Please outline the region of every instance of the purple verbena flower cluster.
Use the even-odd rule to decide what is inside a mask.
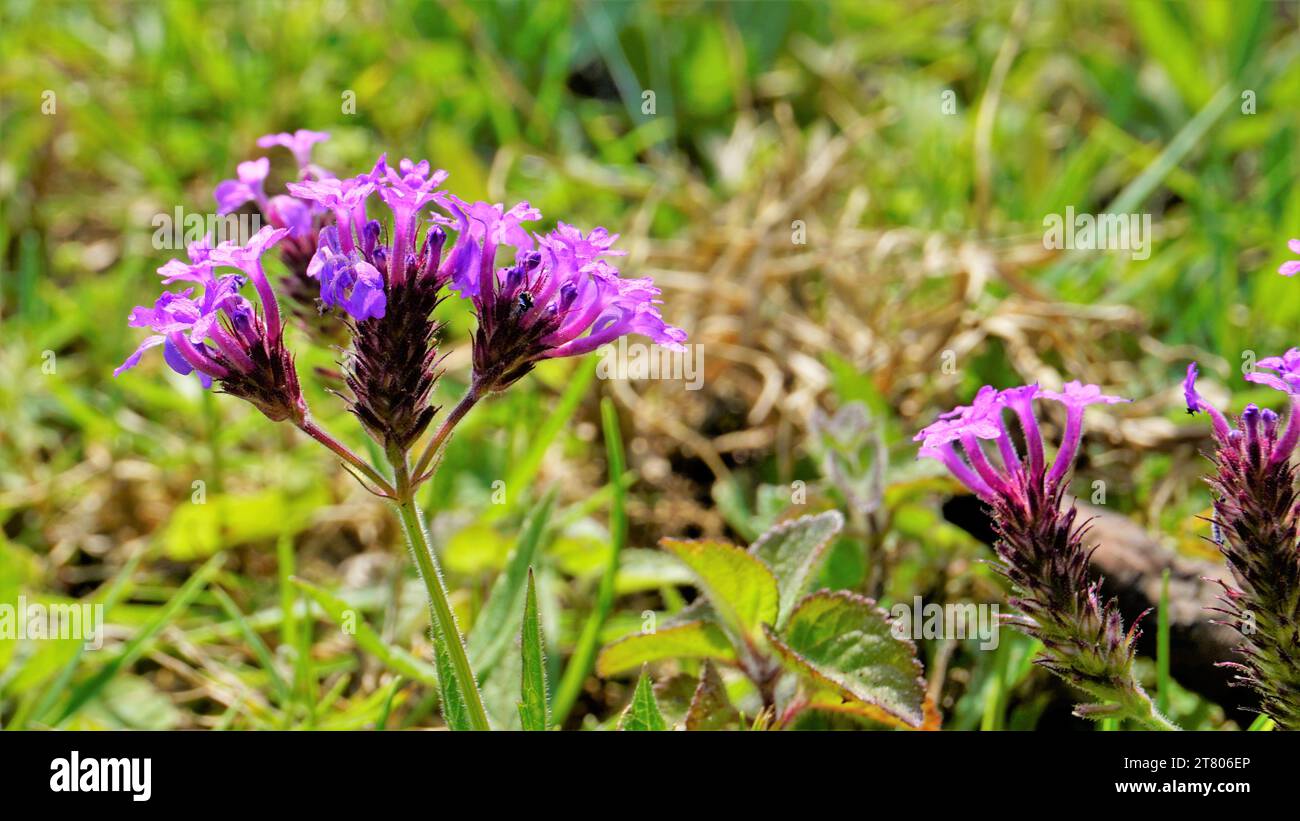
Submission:
[[[436,414],[429,398],[436,378],[438,324],[431,315],[450,289],[471,302],[479,322],[474,338],[471,400],[506,388],[543,359],[582,355],[629,332],[644,334],[659,344],[680,349],[686,334],[662,321],[658,289],[649,278],[623,278],[610,260],[625,253],[612,248],[618,236],[598,227],[587,234],[562,222],[548,234],[532,233],[522,226],[543,216],[526,202],[511,207],[485,202],[467,202],[440,188],[449,175],[424,161],[401,160],[394,168],[383,155],[367,173],[341,179],[311,162],[312,146],[328,137],[324,132],[301,130],[261,137],[258,146],[288,148],[297,163],[299,178],[273,197],[264,190],[271,165],[266,157],[239,164],[236,177],[219,183],[214,194],[221,215],[252,204],[271,222],[243,246],[196,244],[189,249],[190,262],[171,261],[161,269],[165,284],[187,280],[202,290],[163,294],[152,308],[136,308],[129,322],[154,331],[118,371],[134,366],[147,348],[162,345],[166,361],[180,373],[197,372],[206,386],[216,380],[225,391],[248,398],[273,419],[305,419],[306,412],[291,357],[285,349],[279,303],[261,263],[266,251],[279,244],[290,275],[281,281],[298,307],[310,301],[314,310],[295,312],[306,326],[320,328],[316,320],[332,319],[352,337],[344,364],[349,406],[392,459],[409,450]],[[251,281],[261,304],[260,315],[239,290]],[[505,247],[513,251],[513,262],[499,268],[496,259]],[[371,215],[372,200],[379,200],[378,220]],[[223,266],[241,273],[215,274]]]
[[[998,390],[985,385],[970,404],[948,411],[914,437],[921,443],[920,456],[940,460],[953,475],[991,507],[997,540],[994,549],[999,561],[995,566],[1014,588],[1009,603],[1019,611],[1007,622],[1043,642],[1044,652],[1036,661],[1090,695],[1095,702],[1076,707],[1076,714],[1088,717],[1129,717],[1154,726],[1166,726],[1134,675],[1132,666],[1138,632],[1136,624],[1126,632],[1116,602],[1101,600],[1099,581],[1091,577],[1084,540],[1086,525],[1076,524],[1076,508],[1063,506],[1065,489],[1080,446],[1085,407],[1092,404],[1113,404],[1129,400],[1103,394],[1097,386],[1071,381],[1060,391],[1042,390],[1037,384]],[[1065,405],[1066,421],[1061,443],[1050,465],[1034,402],[1041,399]],[[1024,443],[1023,453],[1016,446],[1007,417],[1016,418]],[[989,440],[996,457],[985,451]]]
[[[1205,412],[1211,417],[1216,447],[1212,457],[1216,470],[1207,478],[1214,495],[1214,539],[1225,559],[1234,584],[1223,584],[1222,607],[1216,609],[1240,635],[1242,661],[1221,664],[1235,672],[1237,683],[1253,688],[1259,695],[1261,709],[1283,729],[1300,730],[1300,549],[1297,545],[1300,511],[1294,484],[1295,471],[1291,458],[1300,439],[1300,349],[1291,349],[1282,356],[1262,359],[1244,379],[1277,389],[1289,397],[1291,408],[1284,426],[1275,411],[1248,404],[1234,425],[1196,391],[1197,368],[1194,362],[1189,365],[1183,387],[1189,413]]]

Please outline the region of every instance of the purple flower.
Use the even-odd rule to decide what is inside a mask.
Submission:
[[[1081,440],[1084,409],[1090,404],[1112,404],[1128,402],[1126,398],[1102,394],[1098,386],[1074,380],[1065,384],[1061,392],[1045,390],[1040,393],[1043,398],[1060,402],[1067,407],[1067,421],[1061,444],[1047,479],[1052,484],[1060,481],[1073,463]]]
[[[1300,729],[1300,669],[1296,665],[1296,603],[1300,598],[1300,553],[1295,536],[1300,525],[1300,511],[1295,490],[1292,457],[1300,438],[1300,396],[1295,389],[1300,352],[1293,348],[1282,356],[1259,360],[1259,366],[1279,375],[1247,373],[1246,380],[1272,386],[1290,395],[1291,410],[1284,430],[1275,411],[1248,404],[1234,426],[1195,392],[1196,364],[1189,366],[1184,388],[1189,411],[1206,410],[1214,421],[1214,471],[1208,478],[1213,494],[1215,543],[1226,558],[1233,582],[1222,584],[1221,606],[1210,609],[1229,618],[1224,623],[1240,632],[1242,661],[1221,664],[1235,671],[1237,681],[1258,691],[1261,709],[1283,729]]]
[[[995,567],[1013,586],[1010,604],[1019,611],[1009,623],[1043,642],[1044,651],[1036,661],[1087,693],[1094,701],[1076,708],[1077,715],[1125,715],[1155,726],[1167,726],[1143,691],[1132,670],[1137,630],[1125,631],[1115,602],[1102,603],[1097,582],[1089,575],[1088,552],[1083,543],[1084,528],[1076,524],[1076,510],[1063,508],[1064,479],[1077,453],[1083,410],[1089,404],[1126,401],[1103,393],[1096,387],[1072,380],[1060,391],[1043,391],[1035,384],[998,391],[985,385],[972,404],[949,411],[915,437],[922,445],[919,456],[940,460],[958,480],[971,489],[992,508],[997,541],[994,548],[999,560]],[[1042,438],[1032,405],[1036,397],[1065,403],[1069,419],[1065,436],[1050,473],[1045,473]],[[1005,409],[1013,410],[1022,428],[1028,457],[1022,461],[1006,425]],[[985,455],[981,441],[997,440],[1002,466],[998,470]]]
[[[416,216],[422,208],[440,198],[436,190],[449,175],[443,170],[430,171],[430,164],[426,159],[417,163],[409,159],[402,159],[397,170],[387,166],[386,157],[382,156],[370,176],[376,186],[381,199],[393,213],[392,243],[388,255],[390,281],[399,285],[405,280],[407,268],[416,261],[407,257],[415,248]]]
[[[246,399],[273,420],[292,418],[297,424],[306,418],[306,409],[290,354],[284,347],[275,298],[261,266],[261,256],[287,232],[266,226],[244,246],[226,242],[212,250],[205,241],[189,245],[189,263],[173,260],[158,269],[165,282],[189,281],[203,288],[196,297],[194,287],[178,293],[165,291],[151,307],[139,306],[132,311],[127,324],[153,331],[113,374],[117,375],[137,364],[146,350],[162,344],[165,362],[181,375],[196,372],[206,388],[218,379],[224,392]],[[259,317],[253,305],[238,292],[248,278],[253,280],[263,305],[264,319]],[[243,273],[218,275],[215,269],[222,266],[236,267]]]
[[[223,215],[233,212],[249,201],[254,201],[264,212],[268,205],[262,188],[269,171],[269,160],[265,158],[260,159],[240,163],[237,168],[237,179],[226,180],[218,184],[214,192],[214,196],[218,206],[218,213]]]
[[[1253,371],[1243,376],[1248,381],[1265,385],[1292,396],[1300,394],[1300,348],[1292,348],[1280,357],[1268,357],[1258,360],[1257,367],[1266,370],[1274,371],[1276,375]]]
[[[603,257],[617,254],[609,249],[614,238],[601,228],[587,235],[563,223],[549,235],[537,238],[538,251],[518,226],[519,219],[534,217],[535,210],[522,205],[507,211],[500,206],[478,203],[472,206],[456,205],[459,213],[482,226],[482,246],[477,253],[477,271],[458,269],[451,271],[452,281],[461,283],[462,293],[470,293],[480,322],[474,345],[475,379],[487,390],[502,390],[529,371],[538,360],[584,354],[627,333],[639,333],[666,347],[680,350],[687,337],[683,331],[664,322],[658,308],[660,292],[649,278],[626,279]],[[498,242],[513,245],[517,251],[515,265],[494,270],[493,262]],[[449,262],[454,267],[467,265],[468,252],[457,259],[457,250],[463,249],[463,231]]]
[[[1300,272],[1300,260],[1291,260],[1284,263],[1279,267],[1278,272],[1283,275],[1290,277]],[[1292,253],[1300,254],[1300,239],[1291,239],[1288,243],[1288,247]]]
[[[490,248],[493,258],[498,245],[507,244],[521,251],[532,251],[535,246],[532,236],[520,223],[541,220],[541,213],[527,202],[518,203],[507,212],[502,204],[482,202],[468,203],[453,195],[447,195],[440,201],[456,218],[451,220],[434,216],[435,220],[457,228],[457,239],[444,264],[439,278],[451,281],[451,287],[463,297],[472,299],[479,294],[483,267],[480,263],[485,245]],[[492,275],[492,263],[489,262],[487,277]]]
[[[277,300],[263,269],[261,259],[264,253],[278,242],[288,233],[286,229],[278,229],[265,225],[243,246],[231,241],[225,242],[211,251],[209,258],[213,264],[230,266],[240,269],[251,279],[262,303],[268,335],[274,339],[280,337],[282,328]]]
[[[256,144],[262,148],[270,148],[276,146],[283,146],[291,151],[301,172],[306,172],[311,166],[311,152],[314,144],[329,139],[330,135],[326,132],[321,132],[304,129],[299,129],[292,133],[269,134],[259,138]]]
[[[989,386],[981,388],[971,406],[960,406],[940,415],[937,421],[923,429],[913,439],[922,443],[918,457],[939,459],[959,481],[987,501],[1002,496],[1022,499],[1025,487],[1046,483],[1050,488],[1062,483],[1074,463],[1081,439],[1084,408],[1091,404],[1111,404],[1128,401],[1119,397],[1102,394],[1099,387],[1077,381],[1066,383],[1061,392],[1041,390],[1036,384],[1016,387],[999,391]],[[1032,403],[1037,398],[1059,401],[1067,407],[1067,425],[1050,472],[1046,472],[1044,444]],[[1019,421],[1028,456],[1028,466],[1024,465],[1007,426],[1004,412],[1007,408],[1013,411]],[[981,440],[995,440],[1001,463],[1000,469],[990,462],[981,445]],[[960,444],[965,459],[957,452],[955,444]]]
[[[364,200],[374,191],[375,186],[367,174],[356,177],[343,179],[329,178],[288,184],[287,188],[291,194],[303,200],[314,202],[334,213],[340,247],[349,254],[354,248],[362,226],[366,223]]]
[[[318,248],[307,270],[307,274],[320,282],[321,301],[328,305],[342,308],[358,321],[385,316],[386,302],[384,278],[375,267],[361,258],[357,251],[345,253],[341,250],[336,226],[328,226],[321,231]]]

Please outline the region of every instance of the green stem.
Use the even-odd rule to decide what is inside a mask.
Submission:
[[[476,382],[472,382],[466,393],[445,419],[418,459],[412,473],[416,486],[429,477],[424,474],[431,462],[445,443],[452,430],[479,400],[482,394]]]
[[[477,730],[490,730],[487,717],[463,641],[442,580],[441,570],[429,542],[420,511],[408,491],[394,502],[428,594],[431,612],[452,663],[456,679],[467,709],[472,727]],[[400,477],[406,473],[404,465],[393,465]],[[399,478],[399,485],[408,484]]]

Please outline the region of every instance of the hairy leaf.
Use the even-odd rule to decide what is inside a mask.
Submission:
[[[700,731],[734,729],[739,727],[741,718],[739,713],[729,700],[725,686],[716,668],[711,662],[706,660],[702,667],[699,682],[685,719],[685,726],[688,731]]]
[[[916,728],[925,724],[924,704],[925,692],[915,648],[911,641],[893,637],[887,615],[871,600],[846,591],[832,592],[823,591],[804,598],[794,609],[784,633],[779,635],[768,627],[767,637],[787,667],[813,685],[814,690],[833,689],[844,698],[875,706]]]
[[[533,573],[530,567],[527,578],[524,615],[521,631],[521,649],[523,665],[521,680],[521,699],[518,709],[524,731],[545,731],[548,724],[545,664],[542,631],[539,617]]]
[[[749,552],[764,562],[776,575],[779,591],[779,611],[775,627],[782,628],[795,604],[806,588],[821,562],[832,539],[843,527],[843,515],[833,510],[821,514],[806,516],[779,524],[765,533],[750,547]]]
[[[625,731],[663,731],[669,729],[656,701],[649,676],[643,672],[638,681],[632,700],[620,718],[619,729]]]
[[[602,650],[597,660],[596,669],[598,675],[606,677],[640,667],[647,663],[672,658],[713,658],[725,661],[734,661],[736,657],[734,649],[721,629],[709,622],[693,621],[669,627],[661,627],[655,633],[633,634],[613,642]]]
[[[722,541],[691,541],[664,539],[661,544],[691,568],[724,624],[745,637],[759,637],[762,624],[776,624],[779,606],[779,594],[776,580],[771,571],[762,561],[738,547]]]

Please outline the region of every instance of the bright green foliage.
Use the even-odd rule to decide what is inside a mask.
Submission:
[[[625,731],[661,731],[669,729],[656,701],[649,676],[643,672],[638,681],[632,700],[620,718],[619,729]]]
[[[870,600],[846,591],[832,593],[824,591],[807,597],[798,604],[783,635],[769,629],[767,637],[786,666],[814,686],[835,689],[842,697],[874,705],[916,727],[923,723],[925,691],[921,668],[911,642],[893,637],[886,613]]]
[[[523,622],[520,635],[522,659],[521,692],[519,711],[523,730],[528,731],[543,731],[547,729],[548,721],[544,642],[538,611],[534,578],[531,568],[528,570]]]
[[[724,625],[742,640],[751,640],[761,635],[761,625],[776,623],[779,597],[777,582],[772,572],[763,562],[736,546],[721,541],[682,541],[666,539],[661,544],[694,571]]]
[[[731,662],[735,660],[736,654],[726,635],[716,624],[703,621],[691,621],[662,628],[650,633],[633,634],[604,647],[598,658],[596,669],[600,676],[609,676],[637,668],[647,663],[672,658],[710,658]]]

